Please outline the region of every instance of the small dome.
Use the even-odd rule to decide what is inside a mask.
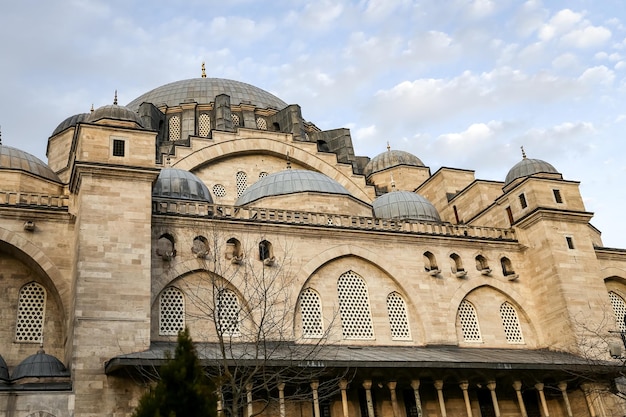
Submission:
[[[1,355],[0,356],[0,383],[3,382],[9,381],[9,376],[8,367],[5,361]]]
[[[60,360],[53,356],[46,354],[44,350],[40,349],[37,353],[26,358],[14,369],[12,377],[13,380],[24,378],[59,377],[69,377],[69,372]]]
[[[292,194],[302,192],[313,192],[335,194],[350,195],[350,193],[339,183],[325,175],[314,171],[288,169],[268,175],[247,188],[234,205],[241,206],[265,197]]]
[[[173,168],[163,168],[160,173],[154,185],[152,193],[153,197],[171,198],[189,200],[198,200],[213,203],[213,201],[208,188],[199,178],[190,172],[184,170]]]
[[[441,221],[439,214],[430,201],[416,193],[405,191],[393,191],[382,195],[372,202],[375,217],[389,219],[413,220],[439,222]]]
[[[287,104],[269,92],[249,84],[232,80],[216,78],[195,78],[170,83],[156,88],[140,96],[129,103],[127,107],[137,112],[140,105],[145,102],[151,103],[157,106],[165,104],[169,107],[177,106],[184,102],[192,101],[201,104],[207,104],[214,102],[217,95],[224,94],[230,96],[231,105],[237,105],[243,103],[249,103],[261,108],[273,107],[280,110],[286,108]]]
[[[379,172],[392,167],[403,165],[419,167],[423,167],[425,166],[419,158],[408,152],[397,150],[389,150],[372,158],[364,168],[363,174],[366,178],[374,173]]]
[[[56,127],[51,136],[54,136],[70,127],[75,126],[79,123],[85,121],[90,115],[90,113],[81,113],[69,117],[62,122]]]
[[[542,160],[536,159],[530,159],[525,157],[510,169],[505,180],[505,185],[509,184],[518,178],[526,177],[538,173],[550,173],[559,174],[559,172],[550,164]]]
[[[23,171],[61,184],[61,181],[58,176],[54,173],[50,167],[33,155],[12,147],[0,145],[0,170],[16,170]]]
[[[141,120],[138,114],[126,107],[113,104],[111,105],[107,105],[100,107],[91,113],[86,119],[87,122],[93,123],[103,119],[117,120],[122,121],[128,121],[136,123],[139,127],[143,127]]]

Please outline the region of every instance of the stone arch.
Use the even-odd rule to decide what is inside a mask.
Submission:
[[[27,417],[56,417],[55,415],[44,411],[38,411],[27,415]]]
[[[261,148],[264,153],[283,158],[288,154],[291,160],[311,170],[323,173],[341,184],[356,198],[370,204],[375,197],[372,189],[364,187],[365,183],[364,177],[351,173],[351,168],[346,165],[349,174],[319,156],[309,152],[288,142],[268,138],[256,137],[244,140],[240,139],[227,140],[201,149],[183,157],[175,163],[173,167],[186,170],[191,172],[218,159],[223,159],[241,154],[258,153]],[[315,144],[310,144],[315,147]]]

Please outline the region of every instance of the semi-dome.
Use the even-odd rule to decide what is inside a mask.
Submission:
[[[327,176],[319,172],[304,170],[287,169],[268,175],[255,183],[245,190],[234,205],[241,206],[265,197],[292,194],[302,192],[313,192],[330,194],[349,195],[351,194],[339,183]]]
[[[51,136],[54,136],[63,131],[73,126],[76,126],[78,123],[83,122],[90,116],[90,113],[80,113],[67,118],[58,125],[53,132]]]
[[[46,354],[44,350],[40,349],[37,353],[26,358],[14,369],[12,377],[13,380],[17,380],[23,378],[37,378],[60,377],[69,377],[69,372],[60,360],[53,356]]]
[[[143,127],[140,117],[136,112],[126,107],[115,104],[107,105],[100,107],[91,113],[85,120],[92,123],[105,119],[134,122],[141,127]]]
[[[419,194],[407,191],[393,191],[382,195],[376,199],[372,204],[375,217],[387,219],[412,220],[440,222],[441,220],[438,212],[431,202]]]
[[[9,376],[8,367],[5,361],[1,355],[0,356],[0,383],[9,381]]]
[[[196,176],[190,172],[175,168],[163,168],[160,173],[154,185],[152,193],[153,197],[171,198],[187,200],[195,200],[213,203],[208,187]]]
[[[231,106],[243,103],[249,103],[260,108],[272,107],[279,109],[287,108],[287,104],[272,94],[259,88],[246,83],[232,80],[216,78],[195,78],[170,83],[156,88],[142,95],[130,102],[127,107],[136,112],[142,103],[148,102],[158,106],[165,104],[169,107],[177,106],[184,102],[192,101],[202,105],[214,102],[217,95],[224,94],[230,96]]]
[[[399,150],[391,150],[391,149],[378,155],[371,159],[365,167],[363,173],[364,177],[368,177],[374,173],[379,172],[392,167],[403,165],[419,167],[424,167],[423,162],[417,157],[411,153]]]
[[[0,145],[0,170],[17,170],[29,173],[61,184],[61,181],[58,176],[54,173],[50,167],[33,155],[12,147]]]
[[[560,174],[550,163],[537,159],[529,159],[524,156],[523,159],[511,168],[508,173],[505,180],[505,185],[509,184],[518,178],[526,177],[538,173],[547,173]]]

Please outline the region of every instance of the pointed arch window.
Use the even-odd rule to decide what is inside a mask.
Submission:
[[[391,332],[392,340],[410,340],[411,338],[408,321],[408,318],[406,304],[402,296],[396,292],[391,292],[387,297],[387,307]]]
[[[308,338],[317,338],[323,336],[323,327],[321,303],[319,294],[311,288],[307,288],[300,294],[300,309],[302,321],[302,329],[303,337]]]
[[[163,290],[160,297],[159,308],[159,335],[173,336],[178,334],[185,326],[185,305],[183,293],[177,288],[170,286]]]
[[[514,344],[523,344],[524,340],[521,326],[517,312],[514,306],[508,302],[504,302],[500,307],[500,313],[507,343]]]
[[[216,303],[217,313],[217,329],[219,334],[223,336],[240,336],[240,308],[238,299],[235,293],[228,289],[224,289],[218,292]]]
[[[461,331],[464,342],[482,342],[481,334],[478,320],[476,310],[473,304],[467,300],[463,300],[459,306],[458,313],[458,321],[461,327]]]
[[[45,317],[45,311],[47,294],[45,288],[34,281],[23,286],[19,291],[18,310],[15,338],[15,342],[32,343],[41,343],[43,339],[43,333]]]
[[[625,332],[626,330],[625,315],[626,317],[626,302],[621,296],[614,292],[610,290],[609,296],[613,309],[616,318],[616,322],[618,327],[621,332]]]
[[[344,339],[373,339],[374,337],[370,303],[366,284],[362,277],[352,271],[344,272],[340,277],[337,284],[339,304],[340,316],[342,324],[342,331]]]

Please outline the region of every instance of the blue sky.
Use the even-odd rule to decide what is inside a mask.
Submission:
[[[569,180],[579,181],[587,210],[596,213],[591,223],[602,231],[605,246],[626,247],[626,223],[621,216],[626,172],[623,133],[626,127],[626,4],[621,0],[585,1],[440,0],[286,1],[137,1],[59,0],[47,2],[26,0],[4,4],[0,16],[0,121],[3,144],[26,150],[45,161],[46,140],[64,118],[112,102],[115,89],[121,104],[167,82],[200,76],[200,65],[205,60],[208,77],[230,78],[256,85],[277,95],[286,102],[301,104],[304,117],[323,129],[350,127],[357,154],[372,157],[385,150],[386,145],[416,154],[433,172],[442,166],[474,169],[479,179],[503,180],[508,170],[521,159],[520,146],[524,146],[528,157],[549,161]]]

